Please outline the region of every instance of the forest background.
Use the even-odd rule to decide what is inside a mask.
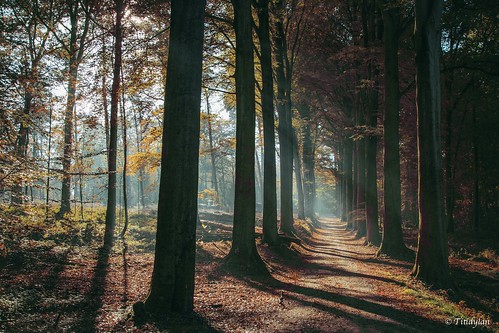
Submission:
[[[147,1],[46,1],[6,0],[0,6],[1,16],[0,57],[0,185],[2,201],[0,263],[6,270],[33,248],[49,251],[62,244],[74,246],[114,242],[116,224],[136,252],[154,250],[154,215],[158,205],[165,88],[167,82],[171,3]],[[338,216],[357,237],[380,247],[379,254],[404,257],[406,245],[415,250],[419,223],[416,69],[415,8],[413,1],[295,1],[253,2],[256,121],[254,125],[255,209],[265,217],[265,132],[270,133],[264,109],[265,68],[263,34],[267,31],[272,54],[273,84],[271,123],[275,134],[275,204],[283,231],[295,237],[293,220],[313,222],[321,216]],[[451,257],[481,258],[497,266],[499,150],[498,139],[498,27],[499,7],[495,1],[443,1],[439,64],[442,112],[434,122],[441,146],[432,152],[441,156],[442,209]],[[205,13],[199,169],[198,204],[201,212],[234,212],[236,185],[236,38],[233,8],[229,1],[208,1]],[[269,26],[263,25],[262,6],[269,8]],[[497,307],[497,301],[489,300],[488,307]],[[385,235],[387,230],[394,230],[393,238]]]

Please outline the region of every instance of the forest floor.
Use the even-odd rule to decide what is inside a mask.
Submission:
[[[146,323],[136,327],[132,312],[132,305],[147,295],[153,260],[152,248],[138,249],[141,240],[139,232],[131,230],[135,240],[125,246],[119,241],[110,255],[102,255],[95,246],[80,244],[65,246],[53,242],[42,246],[33,234],[21,242],[22,253],[4,250],[5,254],[0,264],[0,332],[452,332],[499,331],[499,310],[497,300],[499,293],[499,277],[497,261],[455,256],[450,259],[453,280],[456,286],[453,290],[432,290],[410,277],[412,263],[374,256],[377,248],[365,245],[337,219],[323,218],[315,226],[308,222],[297,220],[297,231],[300,241],[273,248],[263,245],[257,240],[259,251],[271,271],[271,277],[244,277],[231,274],[222,268],[223,259],[230,249],[230,217],[214,214],[205,214],[198,232],[195,300],[195,316],[187,318],[172,318],[161,324]]]

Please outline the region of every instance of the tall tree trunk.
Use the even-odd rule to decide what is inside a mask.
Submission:
[[[155,258],[150,291],[145,304],[139,303],[133,307],[139,316],[142,310],[154,312],[163,316],[173,311],[187,313],[193,310],[195,260],[195,238],[197,219],[197,205],[201,88],[204,19],[205,0],[171,0],[171,11],[170,39],[165,100],[165,119],[163,123],[163,141],[161,163],[161,175],[159,195]]]
[[[345,186],[345,190],[346,214],[347,224],[346,228],[350,230],[353,228],[352,214],[353,206],[353,181],[352,174],[353,176],[352,168],[353,170],[352,162],[353,148],[352,150],[353,143],[351,139],[345,137],[344,142],[344,168]]]
[[[78,78],[78,69],[83,57],[85,43],[90,23],[90,12],[88,6],[85,11],[85,17],[83,29],[78,37],[78,24],[80,9],[80,2],[69,2],[70,12],[70,43],[68,49],[69,55],[67,97],[64,121],[64,140],[62,161],[63,175],[61,193],[61,206],[55,218],[63,218],[66,213],[70,212],[71,186],[71,166],[73,154],[73,115],[75,111],[77,82]]]
[[[275,138],[274,107],[273,100],[274,96],[271,47],[270,36],[269,11],[269,0],[258,0],[257,5],[259,22],[258,31],[258,36],[260,45],[262,80],[262,90],[261,95],[263,126],[264,147],[263,162],[264,175],[263,186],[263,241],[271,245],[276,244],[278,239],[277,224],[276,163],[275,151],[276,153]]]
[[[138,177],[138,207],[143,210],[145,209],[145,181],[146,174],[143,166],[140,166],[138,172],[139,172]],[[142,152],[141,144],[142,140],[141,120],[141,114],[134,111],[134,120],[136,139],[137,152]]]
[[[352,141],[351,149],[352,149],[351,157],[352,167],[352,172],[351,176],[352,178],[351,201],[351,207],[350,214],[351,218],[350,222],[350,230],[357,230],[358,226],[357,214],[358,214],[357,198],[358,182],[358,141]]]
[[[451,77],[446,80],[444,85],[449,96],[448,106],[446,110],[446,121],[445,158],[445,180],[446,194],[445,198],[446,200],[447,222],[447,233],[454,233],[454,198],[453,163],[453,158],[452,160],[453,153],[452,149],[453,141],[452,142],[453,135],[452,131],[453,127],[453,120],[454,106],[452,95],[453,97],[453,76],[451,71]]]
[[[277,103],[277,107],[279,119],[278,131],[279,135],[280,155],[281,198],[281,231],[289,234],[294,232],[293,219],[293,138],[292,123],[291,104],[289,106],[290,96],[287,96],[289,78],[286,77],[285,66],[285,59],[287,56],[287,52],[282,12],[284,8],[284,2],[281,0],[275,2],[276,13],[274,42],[276,63]]]
[[[64,125],[64,141],[62,162],[63,174],[61,193],[61,205],[56,217],[61,218],[71,210],[70,204],[71,192],[70,188],[71,184],[71,163],[73,152],[73,117],[75,105],[76,89],[76,84],[78,71],[78,67],[75,51],[75,46],[76,41],[72,41],[76,39],[76,27],[71,34],[71,47],[69,65],[69,73],[68,92],[65,112]]]
[[[50,186],[51,160],[52,138],[52,116],[53,110],[51,106],[49,109],[49,126],[48,135],[47,156],[47,169],[46,190],[46,195],[45,193],[46,199],[45,216],[48,217],[48,214],[50,206]]]
[[[104,244],[106,248],[112,247],[114,239],[114,233],[116,222],[116,206],[117,196],[116,192],[117,182],[117,145],[118,123],[118,114],[121,82],[122,50],[123,35],[122,22],[125,9],[125,5],[123,0],[115,0],[115,6],[116,18],[114,35],[115,39],[113,78],[111,94],[110,134],[109,140],[108,158],[108,184],[107,203],[105,229]]]
[[[378,206],[377,183],[377,144],[378,140],[376,134],[371,134],[366,139],[366,195],[365,199],[366,221],[366,243],[378,246],[381,240],[379,232],[378,219]],[[366,117],[367,123],[371,130],[375,130],[377,127],[378,109],[378,93],[379,89],[378,76],[378,70],[375,68],[373,72],[374,80],[375,81],[374,88],[369,94],[370,98],[368,105]]]
[[[127,123],[125,107],[125,89],[123,77],[123,70],[121,67],[121,83],[122,87],[121,96],[122,103],[121,104],[122,124],[123,142],[123,172],[122,176],[123,188],[123,197],[124,217],[124,221],[123,228],[120,234],[120,238],[123,239],[127,231],[129,223],[128,202],[129,202],[128,189],[128,184],[130,181],[129,177],[127,173],[128,161],[128,150],[127,127]]]
[[[106,52],[106,46],[105,33],[102,36],[102,65],[101,63],[102,69],[102,74],[101,91],[103,106],[104,119],[106,143],[106,153],[109,159],[109,114],[108,110],[107,89],[107,74],[106,67],[107,69]]]
[[[305,219],[304,198],[303,183],[301,158],[299,152],[299,147],[297,134],[295,129],[293,127],[293,155],[295,163],[294,171],[295,175],[297,192],[297,211],[299,219]]]
[[[23,112],[17,137],[16,148],[16,155],[19,164],[24,164],[27,156],[28,147],[29,139],[29,131],[28,122],[30,121],[30,117],[32,105],[33,95],[31,91],[30,92],[31,87],[27,87],[24,95],[24,99]],[[23,203],[24,199],[22,182],[18,180],[18,183],[12,187],[11,192],[11,203],[15,205],[19,205]]]
[[[315,171],[314,150],[311,132],[310,110],[308,105],[301,105],[299,108],[300,116],[304,125],[302,126],[303,136],[303,149],[302,154],[303,158],[303,180],[305,215],[307,217],[313,219],[315,218]]]
[[[476,120],[476,107],[474,104],[472,107],[472,129],[473,151],[473,202],[472,213],[473,225],[476,231],[478,231],[480,227],[480,197],[479,178],[480,180],[479,159],[478,136]]]
[[[208,131],[210,151],[211,163],[211,177],[212,185],[216,193],[216,201],[218,205],[220,199],[220,195],[218,185],[217,173],[216,160],[216,155],[214,149],[211,114],[211,109],[209,101],[209,95],[205,92],[206,106],[208,118]]]
[[[400,20],[400,8],[386,1],[385,0],[383,11],[384,28],[385,70],[385,99],[384,122],[384,163],[383,167],[384,175],[384,212],[382,242],[377,254],[385,254],[391,256],[403,256],[407,254],[407,249],[404,244],[401,223],[401,192],[400,177],[399,126],[400,96],[399,87],[398,64],[398,52]]]
[[[413,273],[417,278],[435,286],[449,286],[449,275],[447,237],[445,223],[441,143],[440,115],[441,111],[440,72],[439,60],[440,56],[440,43],[441,39],[440,26],[443,4],[443,0],[416,0],[415,36],[417,76],[416,75],[417,93],[418,139],[418,155],[419,189],[418,193],[419,201],[419,228],[418,249]]]
[[[256,203],[255,180],[255,84],[253,50],[251,4],[250,0],[232,0],[234,11],[234,24],[236,36],[236,105],[237,109],[236,124],[236,164],[233,235],[231,249],[225,260],[225,264],[246,272],[257,271],[264,272],[266,268],[257,251],[255,241],[255,207]]]
[[[366,180],[365,155],[365,139],[363,138],[356,142],[357,144],[357,175],[356,210],[357,230],[356,237],[359,238],[365,237],[366,233],[365,206],[365,194],[366,188],[365,184]],[[366,104],[361,97],[360,102],[358,110],[358,117],[357,124],[360,126],[365,126],[365,112]]]

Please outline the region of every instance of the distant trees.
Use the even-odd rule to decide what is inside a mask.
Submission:
[[[378,253],[393,256],[405,255],[404,228],[421,228],[414,274],[419,278],[441,285],[448,275],[445,229],[450,233],[471,229],[487,232],[497,229],[497,145],[487,144],[498,140],[496,125],[498,31],[494,24],[499,10],[497,1],[416,1],[416,45],[412,42],[413,3],[396,1],[253,0],[253,14],[248,1],[236,0],[230,2],[208,1],[208,16],[202,84],[206,98],[206,112],[202,117],[199,203],[234,211],[234,246],[227,260],[261,264],[255,245],[255,208],[259,192],[263,192],[263,241],[273,244],[277,243],[278,197],[281,205],[281,232],[294,232],[293,209],[299,216],[314,219],[320,196],[329,212],[338,207],[341,219],[369,244],[378,244],[381,230],[383,237]],[[2,197],[16,205],[43,199],[47,206],[47,218],[51,217],[50,201],[60,204],[58,219],[70,212],[70,203],[107,203],[105,244],[111,244],[117,218],[116,209],[120,193],[121,156],[125,142],[133,142],[128,170],[136,176],[128,188],[141,211],[156,201],[159,177],[172,188],[180,184],[164,175],[163,167],[175,173],[181,163],[198,163],[190,153],[179,165],[166,161],[160,145],[162,133],[164,146],[198,149],[190,141],[198,129],[191,126],[198,117],[193,111],[177,121],[174,110],[185,101],[175,91],[186,65],[182,60],[169,59],[178,65],[167,67],[169,2],[158,3],[126,1],[131,21],[121,22],[125,1],[59,1],[7,0],[0,4],[2,38],[0,42],[0,186]],[[174,201],[160,208],[161,240],[175,221],[189,221],[174,242],[192,235],[192,215],[168,215],[167,210],[181,203]],[[175,2],[176,22],[200,18],[200,2]],[[182,23],[175,28],[176,34],[189,36],[184,40],[171,39],[173,55],[182,43],[195,43],[191,33]],[[262,115],[257,128],[263,136],[263,152],[255,148],[255,103],[261,102]],[[134,130],[120,135],[118,117],[119,102]],[[193,208],[193,183],[177,194]],[[168,79],[168,85],[166,119],[161,106],[164,82]],[[193,263],[189,251],[168,254]],[[160,240],[157,256],[180,245],[163,246]],[[189,84],[189,96],[197,95],[197,79]],[[187,152],[169,148],[168,154],[184,156]],[[327,177],[322,192],[317,190],[320,177]],[[193,169],[182,167],[182,172],[195,179]],[[278,137],[280,170],[275,169]],[[198,109],[197,96],[186,105]],[[154,292],[148,305],[163,297]],[[161,202],[169,195],[162,184]],[[261,64],[254,71],[253,53]],[[189,8],[196,6],[195,13],[178,13]],[[223,104],[223,116],[214,109]],[[263,176],[258,159],[263,155]],[[275,137],[275,112],[279,118]],[[178,214],[187,210],[187,206],[180,206]],[[442,74],[442,91],[437,89]],[[259,38],[252,37],[252,25]],[[333,188],[338,198],[330,197]],[[416,51],[416,63],[410,55]],[[419,222],[414,218],[419,208]],[[255,81],[260,98],[255,93]]]

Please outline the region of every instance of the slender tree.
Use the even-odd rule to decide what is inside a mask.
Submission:
[[[304,211],[305,217],[313,219],[315,218],[314,205],[315,207],[315,173],[314,146],[311,131],[310,106],[305,104],[299,106],[298,110],[303,124],[302,128],[303,134],[303,149],[302,153],[303,165],[303,181],[304,203]]]
[[[415,38],[417,75],[416,79],[417,93],[418,141],[418,191],[419,213],[419,230],[418,249],[413,274],[419,279],[438,287],[449,285],[449,273],[447,239],[445,220],[441,143],[440,116],[441,110],[440,67],[441,33],[440,28],[443,4],[443,0],[416,0]]]
[[[254,271],[267,271],[257,251],[255,241],[255,206],[256,202],[255,183],[255,86],[253,51],[251,4],[250,0],[232,0],[234,11],[234,25],[236,36],[236,121],[236,142],[235,185],[234,216],[232,246],[230,251],[225,260],[226,264],[233,267],[247,272]]]
[[[292,128],[293,142],[293,154],[294,168],[295,180],[297,192],[297,217],[300,219],[305,219],[305,215],[304,192],[303,185],[302,166],[302,162],[300,154],[297,130],[296,128]]]
[[[276,1],[274,11],[276,12],[274,42],[276,64],[275,73],[276,71],[277,94],[277,108],[279,120],[278,128],[280,152],[281,204],[281,223],[280,230],[286,233],[293,233],[294,229],[293,224],[293,202],[292,198],[293,190],[293,135],[292,122],[290,89],[288,89],[288,84],[290,72],[286,74],[287,52],[283,13],[285,5],[283,0]]]
[[[170,38],[165,99],[165,118],[163,124],[163,141],[161,161],[161,171],[155,257],[150,291],[144,304],[139,302],[133,307],[139,316],[143,310],[163,315],[170,312],[192,312],[193,306],[195,259],[195,237],[197,218],[197,200],[201,93],[202,60],[205,0],[171,0],[171,15]]]
[[[68,68],[67,96],[64,119],[64,141],[62,162],[63,174],[61,193],[61,205],[56,217],[61,218],[71,210],[70,204],[71,194],[70,190],[71,184],[71,168],[73,153],[73,126],[76,101],[76,97],[78,74],[79,68],[83,58],[86,40],[91,21],[92,7],[89,1],[68,1],[69,21],[70,25],[69,32],[69,45],[53,31],[56,37],[64,49],[68,54],[69,59]],[[83,26],[79,34],[79,22],[83,16]]]
[[[213,131],[212,126],[211,110],[211,106],[209,100],[209,95],[207,91],[205,91],[206,106],[207,114],[208,135],[210,151],[211,165],[211,178],[212,186],[215,191],[216,195],[216,202],[219,203],[220,194],[219,191],[217,175],[216,159],[216,155],[214,147]]]
[[[274,105],[273,100],[274,96],[272,64],[272,56],[270,36],[269,9],[269,0],[256,0],[256,4],[259,22],[258,31],[257,29],[260,47],[261,60],[262,82],[261,102],[262,106],[263,129],[264,143],[263,166],[264,171],[263,200],[263,240],[269,244],[275,244],[278,238],[277,227],[277,205],[276,182],[276,154],[275,136]]]
[[[122,21],[125,9],[125,4],[123,0],[115,0],[115,8],[116,18],[114,34],[115,39],[114,54],[113,79],[111,94],[110,134],[109,138],[108,159],[108,185],[105,234],[104,239],[104,243],[105,247],[111,247],[113,243],[115,224],[116,226],[116,204],[117,196],[116,192],[117,182],[117,145],[118,123],[118,114],[120,94],[122,59],[122,50],[123,34]]]

